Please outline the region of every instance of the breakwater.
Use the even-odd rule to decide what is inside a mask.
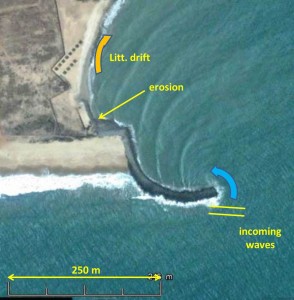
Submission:
[[[129,126],[120,125],[111,120],[98,120],[93,118],[87,102],[85,100],[85,104],[92,119],[92,123],[91,132],[98,136],[118,135],[122,137],[124,144],[130,173],[143,191],[153,196],[163,196],[167,199],[173,200],[184,203],[197,201],[209,198],[216,197],[218,194],[214,187],[206,187],[199,189],[191,190],[185,189],[179,190],[171,189],[170,187],[162,185],[147,176],[144,172],[138,160],[138,156],[135,138],[132,130]]]

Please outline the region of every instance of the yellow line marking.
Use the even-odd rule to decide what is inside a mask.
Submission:
[[[243,217],[246,215],[236,214],[229,214],[215,213],[209,212],[208,214],[210,215],[223,216],[238,217]]]
[[[100,113],[98,120],[99,119],[105,119],[105,115],[106,116],[116,110],[129,102],[133,100],[141,95],[147,91],[143,90],[142,91],[138,93],[132,97],[128,99],[122,103],[118,105],[112,109],[105,113]]]
[[[15,280],[13,279],[153,279],[156,281],[161,279],[161,275],[157,274],[145,276],[16,276],[13,274],[12,274],[7,278],[13,281]]]
[[[97,47],[95,55],[95,66],[96,74],[102,72],[101,62],[101,58],[103,49],[106,45],[110,39],[112,37],[109,35],[104,35],[100,41]]]
[[[211,208],[218,208],[222,209],[220,208],[230,209],[245,210],[246,208],[245,207],[241,207],[229,206],[208,206]]]

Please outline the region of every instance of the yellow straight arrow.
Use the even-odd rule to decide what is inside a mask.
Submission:
[[[154,281],[160,280],[161,279],[161,275],[160,274],[156,274],[145,276],[16,276],[13,274],[7,277],[12,281],[16,279],[150,279],[148,280],[154,279]]]
[[[138,93],[132,97],[122,103],[110,110],[105,113],[100,113],[98,120],[99,119],[105,119],[105,115],[106,116],[116,110],[129,102],[133,100],[141,95],[147,91],[143,90],[142,91]]]

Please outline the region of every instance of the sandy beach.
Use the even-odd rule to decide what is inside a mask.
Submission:
[[[0,158],[1,174],[14,173],[39,173],[43,172],[47,169],[51,173],[71,173],[75,174],[101,172],[126,172],[128,168],[125,156],[125,150],[120,138],[115,136],[102,138],[95,137],[67,142],[55,141],[43,143],[33,143],[25,138],[12,138],[1,144],[0,153]]]

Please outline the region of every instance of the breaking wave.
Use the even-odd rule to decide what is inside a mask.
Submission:
[[[103,24],[103,29],[102,31],[104,35],[106,33],[106,29],[112,24],[114,20],[117,16],[118,14],[125,2],[125,0],[117,0],[112,6],[108,12],[106,13],[105,18]]]
[[[70,175],[62,176],[51,174],[39,176],[28,174],[18,175],[0,176],[0,198],[4,196],[15,196],[33,193],[38,193],[59,190],[75,190],[85,185],[90,185],[95,188],[116,189],[122,189],[128,186],[135,188],[137,195],[132,196],[132,199],[155,201],[157,203],[164,206],[174,206],[188,208],[195,207],[200,205],[204,206],[217,205],[220,203],[223,193],[223,188],[215,185],[218,193],[218,197],[210,198],[195,202],[182,203],[167,199],[162,196],[152,196],[147,193],[143,192],[141,188],[136,183],[132,176],[124,173],[118,173],[114,174],[103,174],[81,175]]]
[[[0,196],[6,195],[7,196],[14,196],[36,192],[43,192],[57,190],[75,190],[87,184],[91,185],[94,187],[99,187],[109,189],[120,189],[129,184],[133,184],[133,179],[130,175],[122,173],[118,173],[114,174],[103,174],[81,175],[74,175],[60,176],[52,174],[49,175],[39,176],[28,174],[20,175],[0,176]]]
[[[224,191],[224,190],[221,186],[215,185],[214,185],[218,193],[218,196],[216,197],[205,199],[199,201],[193,202],[184,203],[180,202],[175,202],[177,201],[167,199],[163,196],[153,196],[148,194],[141,191],[142,194],[137,196],[132,197],[132,199],[145,200],[143,201],[149,200],[153,200],[157,203],[164,206],[173,206],[185,208],[190,208],[200,206],[206,206],[219,205],[223,197]]]

